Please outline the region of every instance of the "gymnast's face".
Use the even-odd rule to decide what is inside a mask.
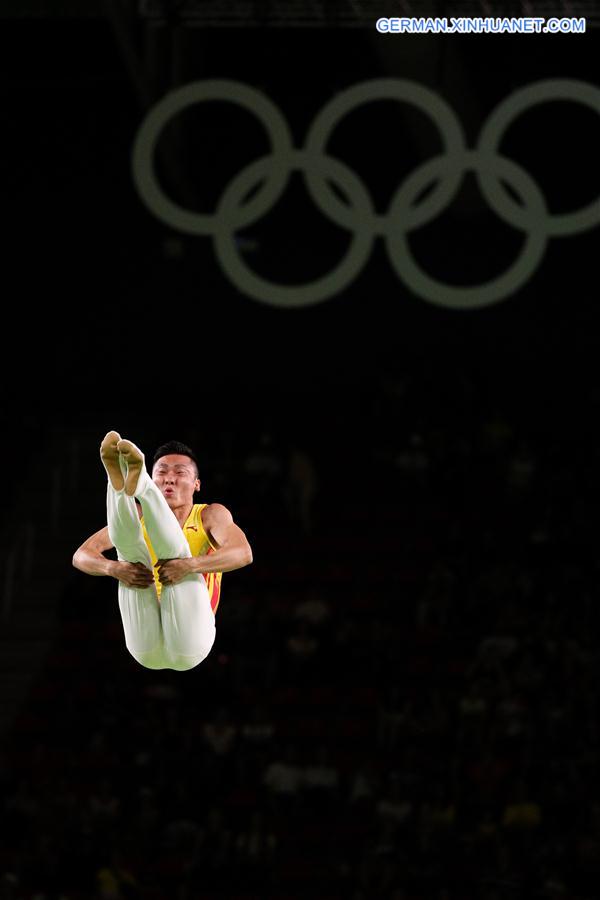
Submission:
[[[194,463],[188,456],[177,454],[169,454],[159,458],[153,467],[152,476],[153,480],[165,497],[169,506],[174,508],[193,503],[193,495],[200,487],[200,481],[197,477]]]

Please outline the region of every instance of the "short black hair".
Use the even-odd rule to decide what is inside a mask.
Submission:
[[[154,455],[153,462],[153,467],[161,457],[172,454],[185,455],[189,457],[193,461],[196,471],[196,477],[199,478],[199,470],[197,458],[192,450],[186,445],[178,441],[170,441],[158,447]]]

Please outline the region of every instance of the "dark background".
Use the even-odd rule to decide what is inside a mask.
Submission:
[[[102,376],[107,366],[107,336],[114,337],[110,358],[116,365],[122,340],[133,340],[137,362],[155,358],[158,349],[140,322],[166,323],[167,351],[181,360],[190,352],[174,314],[187,315],[185,332],[197,340],[195,354],[218,370],[221,388],[240,389],[240,372],[246,389],[260,385],[264,395],[291,382],[323,386],[338,377],[362,382],[383,364],[457,358],[502,377],[519,364],[529,373],[548,359],[548,374],[564,367],[552,365],[556,353],[584,363],[574,344],[593,335],[592,281],[586,277],[598,235],[589,231],[570,239],[551,239],[542,265],[522,292],[490,308],[466,313],[440,310],[411,295],[391,270],[380,240],[361,276],[344,295],[299,312],[273,309],[241,297],[220,272],[209,239],[175,235],[145,210],[133,187],[130,169],[131,144],[144,113],[128,75],[109,21],[93,20],[7,20],[3,29],[4,108],[5,128],[3,185],[10,251],[6,267],[18,276],[7,299],[18,345],[48,373],[61,389],[58,410],[70,411],[72,389],[84,383],[87,412],[120,402],[119,395]],[[514,88],[545,77],[569,77],[595,82],[595,29],[581,36],[522,36],[384,37],[367,28],[209,29],[183,29],[179,59],[165,37],[157,52],[155,100],[172,86],[207,77],[248,81],[283,108],[299,147],[314,115],[335,92],[367,78],[390,76],[413,78],[438,92],[455,109],[472,145],[488,113]],[[553,213],[579,208],[597,195],[598,136],[592,111],[579,104],[543,103],[516,119],[501,149],[533,175]],[[479,197],[469,175],[464,188],[476,195],[448,210],[411,237],[417,259],[434,277],[453,283],[480,283],[508,267],[521,247],[522,235],[498,219]],[[381,101],[350,114],[337,130],[331,148],[363,177],[379,208],[420,159],[440,152],[440,138],[424,116]],[[297,178],[274,212],[242,233],[259,245],[249,260],[259,272],[284,283],[302,282],[330,269],[344,251],[348,238],[311,205]],[[203,104],[204,119],[186,111],[189,144],[176,162],[196,194],[186,205],[209,211],[233,173],[268,149],[256,121],[232,104]],[[154,375],[143,412],[148,412],[165,379]],[[170,239],[180,243],[180,260],[165,261],[164,243]],[[531,377],[518,378],[520,391],[527,391]],[[481,365],[492,353],[498,356],[494,365]],[[168,69],[175,68],[178,78],[174,85]]]
[[[250,17],[243,27],[188,25],[175,5],[153,37],[131,4],[109,4],[84,14],[9,15],[1,19],[3,256],[3,635],[0,653],[4,687],[2,892],[8,899],[253,897],[454,898],[596,897],[600,849],[600,802],[594,782],[598,761],[597,553],[597,227],[572,237],[550,238],[542,264],[518,293],[486,308],[456,311],[425,303],[396,278],[380,240],[361,274],[345,292],[311,308],[278,310],[241,295],[220,270],[209,239],[175,233],[145,210],[131,179],[131,147],[146,110],[171,88],[201,78],[232,78],[260,89],[283,110],[299,147],[315,114],[335,92],[375,76],[408,78],[430,87],[455,109],[472,147],[489,112],[513,90],[542,78],[574,78],[598,85],[598,29],[580,35],[384,37],[369,26],[273,27]],[[104,524],[104,473],[96,457],[100,439],[114,427],[148,453],[171,437],[191,443],[201,461],[201,502],[225,502],[254,546],[253,566],[224,576],[215,647],[206,661],[190,672],[152,672],[137,665],[124,648],[114,583],[73,571],[70,557],[80,542]],[[507,132],[501,150],[531,173],[553,213],[577,209],[599,195],[600,131],[592,110],[564,102],[540,105],[518,118]],[[161,182],[183,205],[209,212],[232,175],[268,149],[250,114],[217,103],[183,114]],[[522,235],[493,215],[469,175],[453,205],[410,238],[417,260],[434,276],[453,284],[478,284],[507,268],[521,248]],[[425,116],[380,102],[346,117],[329,149],[361,175],[380,209],[415,166],[440,151],[440,138]],[[331,269],[349,239],[313,207],[297,174],[275,209],[240,235],[249,265],[276,282],[299,284]],[[289,794],[269,780],[283,771]]]

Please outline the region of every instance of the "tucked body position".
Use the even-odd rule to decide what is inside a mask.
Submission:
[[[184,671],[195,667],[208,656],[215,639],[215,617],[220,598],[222,574],[252,563],[252,550],[244,533],[233,520],[231,512],[221,504],[194,504],[194,495],[200,488],[198,465],[193,450],[175,440],[163,445],[155,453],[151,478],[146,468],[144,455],[135,444],[111,430],[101,442],[100,456],[108,477],[107,496],[107,526],[90,536],[75,552],[72,565],[86,574],[111,576],[118,580],[118,598],[127,649],[138,662],[146,668]],[[118,560],[107,558],[104,552],[115,547]]]

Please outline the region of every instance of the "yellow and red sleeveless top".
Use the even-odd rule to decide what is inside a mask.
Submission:
[[[207,504],[194,504],[190,513],[183,526],[183,530],[193,556],[208,555],[216,550],[204,528],[202,522],[201,511]],[[210,573],[202,573],[207,586],[213,612],[216,613],[220,598],[222,572]],[[145,541],[151,556],[153,567],[157,561],[157,558],[147,533],[143,517],[140,520]],[[154,575],[157,592],[160,598],[162,588],[158,576],[158,571],[154,568]]]

